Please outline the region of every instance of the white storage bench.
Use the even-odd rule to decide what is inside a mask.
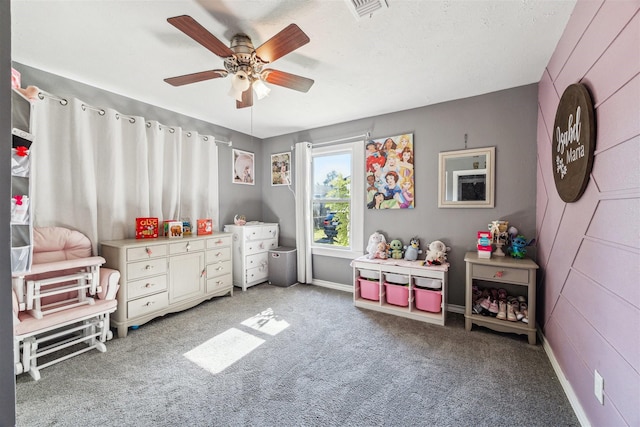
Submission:
[[[445,325],[446,313],[448,264],[437,266],[425,266],[423,261],[411,261],[392,259],[383,260],[379,259],[369,259],[365,256],[352,260],[354,291],[354,305],[359,307],[440,325]]]

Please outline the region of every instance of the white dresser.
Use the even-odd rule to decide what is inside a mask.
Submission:
[[[117,327],[118,337],[126,337],[129,326],[138,326],[164,314],[185,310],[213,297],[233,293],[231,235],[226,233],[217,233],[212,235],[184,237],[177,239],[162,238],[150,239],[127,239],[101,242],[101,254],[106,260],[105,266],[121,271],[121,286],[117,296],[118,308],[111,318],[111,325]]]
[[[226,232],[232,233],[233,251],[233,282],[234,286],[241,287],[244,292],[250,286],[262,283],[268,280],[268,251],[278,247],[279,227],[278,223],[251,223],[243,226],[229,225],[225,225],[224,230]]]

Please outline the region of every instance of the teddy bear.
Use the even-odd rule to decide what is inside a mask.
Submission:
[[[442,241],[436,240],[429,244],[426,256],[426,261],[428,265],[440,265],[446,262],[447,258],[447,253],[451,248],[446,246]]]
[[[386,250],[386,239],[383,234],[382,234],[377,231],[376,230],[369,238],[366,250],[368,254],[365,256],[369,259],[379,258],[375,255],[379,252],[379,244],[382,243],[384,244]]]
[[[420,243],[418,237],[414,237],[410,239],[410,244],[404,247],[405,251],[404,259],[408,261],[414,261],[418,259],[418,254],[422,254],[423,250],[419,249]]]

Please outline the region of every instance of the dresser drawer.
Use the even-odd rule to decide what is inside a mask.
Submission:
[[[227,274],[222,276],[207,279],[206,286],[206,292],[209,293],[222,289],[227,288],[232,288],[232,274]]]
[[[157,257],[162,257],[167,255],[167,245],[149,245],[148,246],[129,248],[127,250],[127,261],[135,261],[144,260]]]
[[[206,251],[206,258],[205,262],[208,264],[215,262],[222,261],[231,260],[231,247],[219,247],[221,248],[210,249]]]
[[[204,250],[205,244],[205,240],[186,240],[184,241],[170,244],[170,249],[169,251],[170,255],[187,253],[202,250]]]
[[[269,248],[268,241],[262,240],[255,241],[247,241],[245,244],[245,255],[250,255],[258,253],[267,251]]]
[[[245,261],[245,268],[249,269],[261,266],[266,266],[268,263],[268,252],[262,252],[260,253],[246,256]]]
[[[270,239],[277,238],[278,234],[278,226],[273,225],[271,226],[266,226],[262,227],[261,236],[265,239]]]
[[[227,235],[225,236],[221,236],[208,239],[207,238],[206,245],[207,249],[214,248],[222,246],[231,246],[231,236]]]
[[[266,280],[268,276],[268,266],[264,265],[246,270],[246,282],[249,283],[254,282],[257,280]]]
[[[520,269],[505,267],[492,266],[473,264],[472,267],[472,277],[476,279],[485,280],[497,281],[509,283],[529,284],[529,269]]]
[[[166,308],[168,305],[168,293],[166,292],[156,294],[152,295],[132,301],[127,302],[127,309],[128,317],[132,318],[145,315]]]
[[[208,278],[219,276],[224,274],[231,273],[232,269],[232,265],[231,261],[222,261],[222,262],[206,265],[206,274]]]
[[[127,299],[131,300],[137,298],[147,295],[167,290],[167,276],[166,275],[155,276],[143,279],[128,282],[126,285],[127,289]]]
[[[277,238],[273,238],[266,241],[265,240],[265,245],[267,250],[271,250],[277,248],[278,246],[278,242]]]
[[[167,269],[167,261],[164,257],[159,259],[150,259],[150,260],[132,263],[127,264],[127,279],[128,281],[161,274],[166,273]]]

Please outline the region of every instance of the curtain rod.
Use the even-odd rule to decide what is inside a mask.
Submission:
[[[347,141],[359,138],[370,138],[370,132],[366,132],[365,134],[348,137],[334,140],[317,143],[312,143],[312,146],[320,146],[324,145],[335,144],[341,142]]]
[[[46,97],[59,101],[60,104],[64,106],[68,105],[68,100],[41,90],[38,92],[38,98],[42,100]],[[98,112],[101,116],[106,114],[105,109],[96,107],[82,102],[81,107],[85,112],[88,109]],[[121,117],[126,118],[131,123],[135,123],[136,121],[135,117],[116,112],[115,116],[117,120]],[[175,133],[175,128],[170,126],[164,125],[158,122],[159,129],[169,129],[170,133]],[[219,140],[214,137],[214,142],[224,144],[230,147],[232,146],[232,141],[225,141]],[[209,137],[206,135],[199,135],[204,141],[208,141]],[[187,136],[191,136],[193,132],[189,131],[186,131]],[[151,128],[151,122],[147,121],[146,126]]]

